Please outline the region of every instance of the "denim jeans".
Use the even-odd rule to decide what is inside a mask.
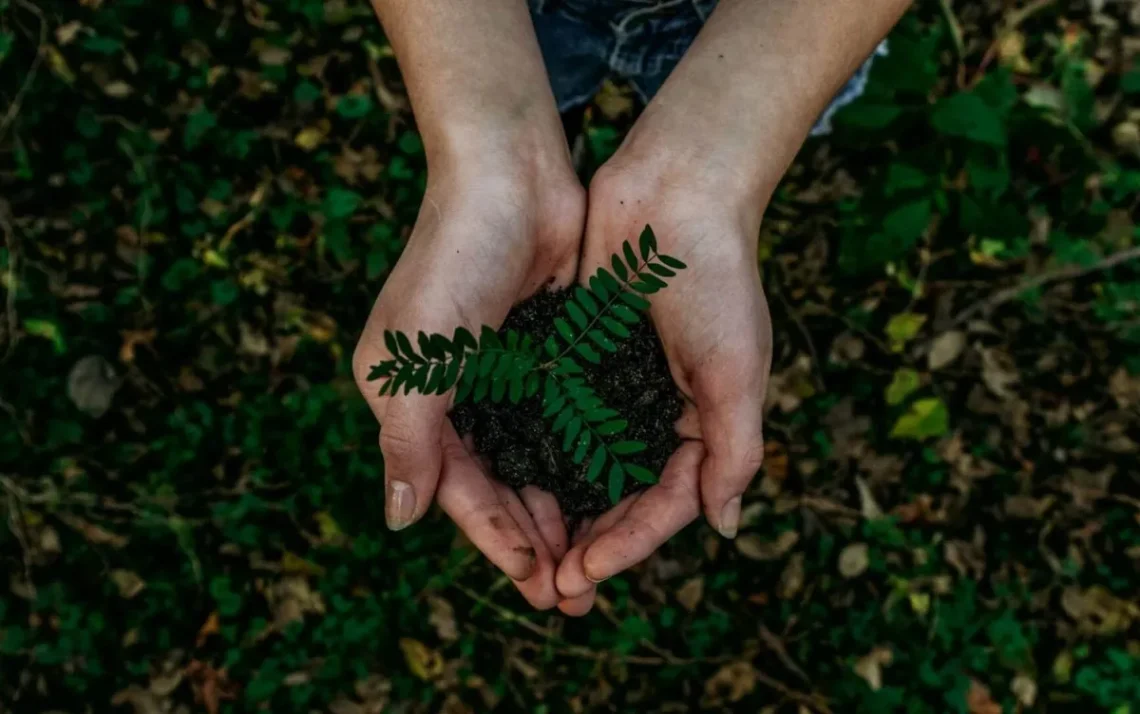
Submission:
[[[690,45],[716,5],[717,0],[529,0],[534,26],[560,112],[589,102],[609,74],[628,81],[646,103],[654,96]],[[874,57],[887,53],[884,41],[839,91],[812,130],[813,135],[828,133],[834,112],[861,95]]]

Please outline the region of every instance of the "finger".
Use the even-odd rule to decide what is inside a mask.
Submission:
[[[537,529],[555,562],[560,562],[565,555],[569,546],[566,525],[556,499],[552,494],[534,486],[526,486],[519,494],[531,516]]]
[[[577,598],[593,590],[596,584],[587,578],[583,565],[583,557],[587,547],[602,533],[618,522],[642,495],[638,493],[627,497],[612,509],[603,514],[584,528],[580,528],[575,537],[573,546],[560,563],[556,576],[556,585],[563,598]]]
[[[660,482],[646,490],[617,523],[602,532],[586,548],[581,561],[585,579],[598,583],[644,560],[666,541],[695,519],[699,513],[698,475],[705,453],[701,442],[691,441],[685,443],[673,454],[663,471]]]
[[[514,490],[498,482],[492,481],[501,501],[506,505],[509,512],[533,546],[535,553],[535,566],[529,577],[524,580],[514,580],[515,586],[527,601],[536,609],[543,610],[549,609],[557,605],[561,598],[554,585],[556,563],[527,507]]]
[[[558,603],[559,610],[565,615],[573,617],[580,617],[586,615],[593,607],[596,597],[596,587],[592,587],[589,591],[577,597],[564,599]]]
[[[440,477],[441,463],[441,435],[446,417],[446,397],[418,395],[401,395],[392,398],[387,402],[380,433],[380,446],[384,461],[386,491],[385,510],[388,527],[393,530],[402,530],[421,518],[430,505]]]
[[[708,375],[732,375],[731,370],[718,370],[713,366],[707,365],[694,380],[694,389],[697,394],[703,440],[708,452],[701,467],[700,478],[701,501],[709,523],[725,538],[735,538],[738,529],[743,494],[763,462],[762,410],[766,370],[741,381]]]
[[[458,438],[453,426],[446,424],[442,432],[443,467],[436,501],[476,547],[495,565],[515,581],[526,581],[535,570],[537,559],[536,549],[501,499],[493,483],[474,460]]]

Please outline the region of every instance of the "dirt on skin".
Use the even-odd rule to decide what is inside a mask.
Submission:
[[[562,436],[551,435],[551,421],[542,418],[541,392],[515,405],[506,400],[497,404],[487,399],[477,404],[465,403],[452,410],[451,418],[460,434],[472,434],[477,451],[488,460],[496,477],[517,490],[531,483],[555,495],[565,516],[573,519],[600,514],[611,507],[604,473],[592,484],[585,479],[589,458],[575,465],[571,453],[562,451]],[[630,326],[631,337],[616,342],[619,351],[602,355],[602,365],[593,365],[582,359],[577,360],[585,372],[584,378],[608,407],[617,410],[630,425],[620,438],[647,443],[646,451],[624,459],[658,474],[681,442],[674,429],[684,404],[670,374],[663,349],[647,315],[637,325]],[[554,332],[553,318],[561,314],[566,292],[543,291],[511,309],[502,330],[515,329],[534,336],[538,345]],[[627,475],[624,493],[629,494],[646,486]]]

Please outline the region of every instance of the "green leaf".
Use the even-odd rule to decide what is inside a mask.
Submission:
[[[590,289],[600,300],[604,301],[608,300],[609,292],[603,281],[597,274],[589,278],[589,285]]]
[[[617,254],[613,255],[611,260],[614,274],[616,275],[618,281],[624,282],[628,276],[628,272]]]
[[[601,357],[595,350],[588,345],[579,343],[573,346],[574,351],[588,361],[594,364],[601,364]]]
[[[438,343],[433,343],[425,332],[419,331],[417,335],[417,341],[421,354],[429,359],[438,360],[443,359],[444,353],[438,349]]]
[[[617,347],[604,333],[596,329],[592,329],[587,334],[590,339],[601,348],[606,351],[612,353],[617,351]]]
[[[419,355],[414,350],[409,339],[405,333],[401,332],[396,332],[396,337],[400,350],[405,357],[410,360],[417,363],[423,363],[425,360]]]
[[[676,273],[663,265],[658,263],[648,263],[647,266],[650,271],[659,276],[666,277],[674,277]]]
[[[960,92],[941,100],[936,104],[930,116],[930,121],[935,130],[943,134],[1000,147],[1006,144],[1005,122],[1000,114],[977,94],[969,92]]]
[[[447,365],[447,366],[439,394],[442,394],[455,385],[459,376],[461,367],[463,362],[459,357],[454,357]]]
[[[611,465],[608,484],[608,492],[611,503],[616,505],[619,501],[623,490],[625,473],[620,462],[614,461]]]
[[[576,341],[576,336],[573,330],[566,320],[560,317],[556,317],[554,320],[555,328],[567,343],[572,344]]]
[[[495,330],[486,325],[482,325],[480,333],[479,346],[481,350],[491,349],[502,350],[503,346]]]
[[[625,260],[631,272],[636,273],[639,266],[639,262],[632,246],[628,240],[623,242],[622,248]]]
[[[629,455],[639,453],[645,451],[647,447],[645,443],[638,441],[620,441],[610,446],[610,450],[613,454],[622,455]]]
[[[639,318],[637,314],[624,305],[618,304],[613,304],[610,309],[621,320],[629,324],[635,324],[639,322]]]
[[[452,341],[453,350],[457,353],[466,350],[474,350],[478,349],[478,342],[470,331],[462,327],[456,327]]]
[[[517,331],[513,330],[509,330],[507,333],[506,349],[511,352],[517,351],[519,342],[519,335]]]
[[[932,212],[932,202],[930,198],[926,197],[918,200],[909,202],[895,208],[883,218],[882,227],[887,234],[896,238],[896,244],[902,246],[904,250],[913,245],[922,235],[929,225]]]
[[[949,415],[946,405],[938,398],[928,398],[918,400],[912,404],[909,410],[898,419],[891,432],[891,437],[905,439],[924,440],[945,435],[949,429]]]
[[[571,319],[580,329],[585,327],[589,321],[586,315],[580,307],[574,301],[569,301],[565,303],[565,308]]]
[[[525,396],[528,398],[534,397],[537,393],[540,387],[540,378],[537,372],[532,372],[526,376],[525,391]]]
[[[465,358],[461,378],[461,382],[469,388],[473,386],[477,378],[480,366],[479,361],[476,354],[472,353]]]
[[[490,383],[490,380],[486,379],[479,379],[474,386],[473,399],[474,403],[479,403],[486,397]]]
[[[472,383],[465,382],[461,381],[460,385],[456,391],[455,399],[456,403],[462,403],[466,401],[471,394],[472,390]]]
[[[598,305],[588,290],[579,285],[575,287],[574,292],[575,298],[584,310],[591,316],[596,316],[598,313]]]
[[[885,397],[889,405],[899,405],[920,386],[920,376],[917,371],[907,368],[901,368],[894,373],[892,381],[885,391]]]
[[[399,350],[397,341],[394,333],[389,330],[384,330],[383,335],[384,342],[387,349],[394,357],[399,357]]]
[[[664,254],[658,254],[658,259],[667,266],[676,270],[682,270],[688,267],[686,264],[680,260],[672,256]]]
[[[618,411],[608,408],[595,408],[593,409],[584,410],[586,418],[589,422],[598,422],[610,419],[619,415]]]
[[[579,364],[569,357],[563,357],[558,360],[555,370],[555,374],[564,375],[583,374],[583,370]]]
[[[543,348],[549,357],[556,358],[560,353],[560,349],[556,341],[552,335],[544,342]]]
[[[573,445],[576,438],[581,430],[582,425],[582,421],[580,417],[574,417],[567,426],[564,436],[562,447],[563,452],[569,451]]]
[[[503,399],[506,393],[507,381],[506,379],[493,379],[491,389],[491,398],[494,403],[500,403]]]
[[[579,440],[572,457],[574,464],[581,464],[584,460],[591,442],[591,434],[589,430],[583,430],[580,435]]]
[[[574,409],[568,406],[559,413],[552,426],[552,430],[555,434],[560,431],[569,424],[570,420],[574,417]]]
[[[602,325],[617,337],[623,339],[628,338],[630,334],[629,330],[621,323],[609,317],[604,316],[600,318]]]
[[[628,421],[621,419],[611,420],[598,426],[595,430],[598,434],[606,436],[616,434],[624,431],[628,425]]]
[[[492,378],[496,380],[506,378],[512,371],[515,356],[511,353],[496,353],[496,363],[494,371],[492,373]]]
[[[915,337],[927,319],[926,315],[908,312],[898,314],[891,317],[886,326],[885,331],[890,341],[892,351],[901,352],[907,343]]]
[[[640,253],[642,260],[647,262],[651,254],[657,251],[657,241],[654,233],[651,227],[647,224],[640,235],[639,242]]]
[[[510,386],[509,397],[510,401],[514,404],[518,404],[522,398],[524,391],[524,383],[521,374],[513,374],[509,380],[509,388]]]
[[[640,296],[629,292],[623,292],[619,294],[619,298],[629,306],[641,311],[646,311],[650,308],[650,303]]]
[[[591,483],[595,483],[606,461],[605,445],[599,445],[591,458],[587,471],[586,480]]]
[[[543,418],[549,418],[560,412],[566,404],[566,396],[558,395],[545,402],[543,414]]]
[[[649,285],[653,292],[663,289],[667,286],[666,282],[654,275],[649,273],[640,273],[638,276],[641,281]]]
[[[443,382],[443,378],[447,368],[443,363],[437,362],[432,365],[431,370],[428,376],[423,389],[423,393],[428,394],[432,394],[436,393]]]
[[[361,196],[353,191],[341,188],[332,188],[326,194],[322,206],[322,211],[330,219],[345,219],[351,216],[357,209],[362,200]]]
[[[479,357],[478,376],[481,378],[485,378],[491,375],[492,370],[496,363],[496,359],[499,353],[495,352],[484,352]]]
[[[370,96],[363,94],[345,95],[338,101],[336,111],[342,117],[348,119],[357,119],[366,116],[372,107],[372,102]]]
[[[601,282],[608,293],[616,294],[621,291],[621,285],[617,278],[615,278],[613,274],[603,268],[600,268],[597,274],[600,282]],[[616,255],[614,259],[616,260]]]
[[[625,470],[637,480],[642,483],[653,484],[658,482],[657,476],[649,470],[641,466],[634,464],[625,463],[623,465]]]

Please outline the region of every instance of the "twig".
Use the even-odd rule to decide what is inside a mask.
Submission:
[[[549,639],[557,637],[555,633],[544,628],[508,609],[458,583],[453,583],[454,587],[480,604],[492,610],[504,620],[517,624],[544,638]]]
[[[7,343],[3,359],[8,357],[15,345],[18,316],[15,308],[17,289],[17,269],[18,255],[15,244],[14,231],[8,218],[9,204],[0,198],[0,229],[4,230],[5,244],[8,254],[7,285],[7,293],[5,303],[5,311],[7,324],[3,334],[4,339]]]
[[[818,391],[825,392],[826,388],[823,378],[823,368],[818,352],[811,335],[799,314],[791,304],[784,294],[782,287],[785,277],[782,269],[777,262],[777,269],[780,273],[780,281],[773,285],[773,290],[805,340],[813,363],[812,377]]]
[[[0,122],[0,139],[1,141],[9,125],[15,118],[19,112],[23,97],[29,89],[43,61],[43,54],[42,50],[47,40],[47,20],[41,11],[35,6],[25,0],[17,0],[17,3],[37,16],[40,22],[40,35],[35,58],[20,88],[17,92],[8,110]]]
[[[940,9],[944,19],[950,30],[951,38],[954,45],[958,66],[957,76],[959,87],[963,85],[965,77],[965,59],[966,53],[962,29],[951,4],[951,0],[939,0]]]
[[[1053,282],[1076,279],[1092,273],[1107,270],[1123,263],[1140,257],[1140,246],[1115,253],[1090,266],[1072,266],[1045,272],[1011,287],[999,291],[983,301],[977,302],[961,311],[952,321],[952,325],[959,325],[980,313],[989,313],[995,308],[1019,296],[1028,290],[1032,290]]]

